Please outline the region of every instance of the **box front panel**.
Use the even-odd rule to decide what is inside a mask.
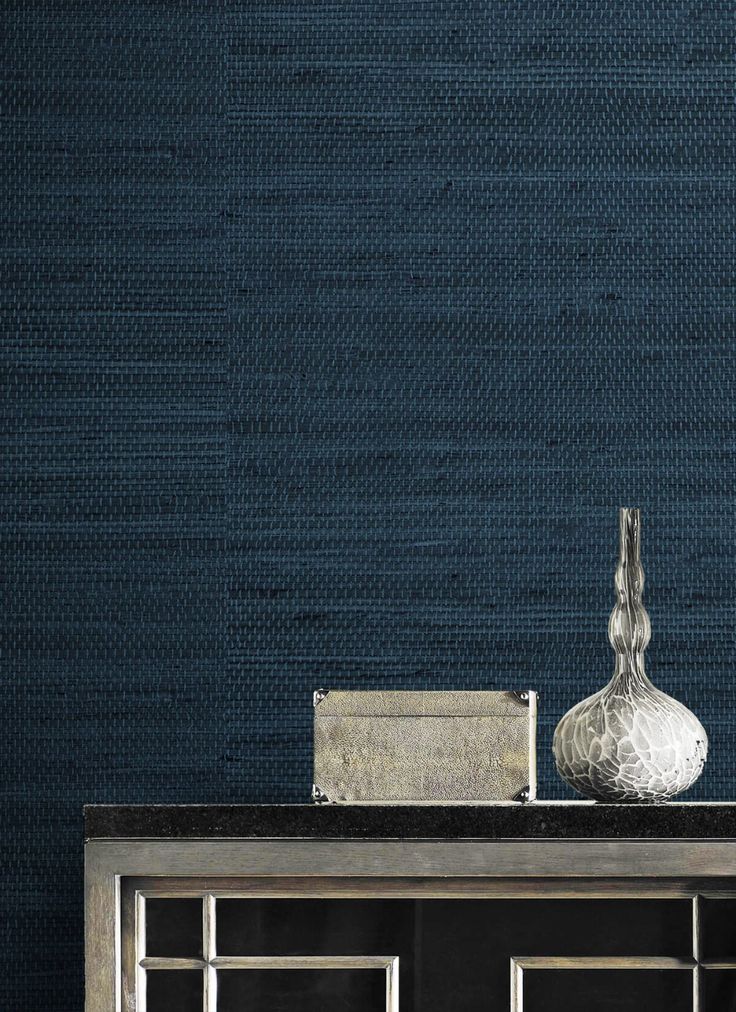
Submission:
[[[330,692],[315,695],[314,753],[315,800],[338,802],[421,802],[530,800],[536,796],[535,730],[537,701],[534,692],[418,693]]]
[[[346,716],[320,718],[315,723],[315,783],[331,801],[471,801],[512,800],[530,784],[529,723],[527,716],[510,718],[505,716],[471,717],[400,716],[375,718]]]

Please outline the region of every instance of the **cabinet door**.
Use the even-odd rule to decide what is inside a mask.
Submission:
[[[341,882],[336,895],[304,895],[304,883],[296,884],[294,897],[282,884],[279,895],[265,895],[263,883],[229,881],[197,891],[196,880],[137,880],[124,885],[124,986],[128,1007],[139,1012],[474,1012],[725,1012],[736,1009],[736,900],[718,890],[690,894],[685,887],[657,893],[655,886],[620,884],[598,895],[593,887],[557,881],[528,886],[499,882],[454,896],[447,880],[399,890]]]

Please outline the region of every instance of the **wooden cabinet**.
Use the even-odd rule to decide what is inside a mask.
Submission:
[[[87,1012],[493,1012],[725,1012],[736,1007],[736,839],[554,838],[351,838],[313,835],[309,837],[91,838],[87,844]]]

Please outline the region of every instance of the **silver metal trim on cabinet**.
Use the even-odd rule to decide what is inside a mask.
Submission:
[[[88,841],[85,856],[85,918],[86,1012],[131,1012],[127,994],[122,1005],[121,880],[131,878],[189,879],[202,885],[197,894],[211,893],[214,904],[216,891],[207,880],[226,879],[251,880],[249,895],[287,889],[284,881],[291,878],[300,883],[296,895],[330,894],[330,881],[347,893],[367,895],[373,881],[389,895],[391,882],[396,880],[402,895],[438,896],[503,893],[503,879],[514,879],[514,890],[535,896],[554,894],[583,897],[601,891],[606,895],[644,895],[658,892],[655,881],[662,880],[662,894],[695,896],[697,880],[736,878],[736,840],[429,840],[263,839],[173,840],[118,839]],[[214,939],[204,931],[207,959],[201,963],[213,980],[205,982],[205,994],[209,994],[207,1012],[214,1012],[215,962]],[[263,889],[252,889],[252,881],[263,882]],[[709,883],[703,882],[702,894],[709,892]],[[410,880],[417,879],[415,892]]]
[[[216,947],[216,893],[188,890],[202,899],[202,958],[147,956],[146,929],[146,902],[149,897],[162,898],[162,893],[154,887],[147,890],[136,890],[133,904],[134,924],[128,926],[135,940],[133,957],[135,965],[131,973],[135,980],[131,1001],[135,1001],[135,1012],[146,1012],[146,984],[148,972],[164,970],[200,970],[203,974],[203,1012],[217,1012],[217,970],[333,970],[360,969],[383,970],[385,975],[386,1012],[399,1012],[399,957],[395,955],[263,956],[244,956],[219,954]]]
[[[697,977],[698,967],[696,961],[665,957],[573,957],[535,956],[531,957],[511,957],[511,1012],[533,1012],[524,1007],[524,970],[661,970],[690,971],[694,1000],[693,1009],[698,1011],[697,996]]]
[[[733,892],[706,889],[691,896],[692,940],[692,959],[683,959],[668,957],[642,956],[576,957],[564,956],[517,956],[511,958],[511,1012],[533,1012],[524,1007],[524,971],[535,970],[668,970],[688,971],[691,983],[693,1012],[702,1012],[702,998],[701,985],[702,975],[710,970],[726,969],[736,972],[736,959],[723,961],[711,961],[702,959],[701,902],[702,897],[723,898],[733,898]]]
[[[216,1012],[216,970],[343,970],[347,969],[368,970],[381,970],[385,971],[386,997],[385,1012],[399,1012],[399,956],[359,956],[217,956],[208,961],[195,959],[146,957],[140,960],[137,990],[138,1012],[145,1012],[145,976],[148,971],[166,970],[201,969],[205,975],[204,1007],[207,1012]]]
[[[262,876],[391,877],[415,876],[580,878],[591,877],[727,877],[736,875],[736,840],[718,840],[466,839],[450,840],[412,839],[364,840],[342,839],[265,839],[151,840],[138,838],[129,840],[92,840],[87,843],[87,865],[91,886],[107,875],[189,876],[226,875]]]
[[[85,1012],[122,1012],[121,997],[120,874],[103,860],[99,845],[87,843],[85,851]]]

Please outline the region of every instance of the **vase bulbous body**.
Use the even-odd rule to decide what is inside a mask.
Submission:
[[[585,797],[604,802],[663,802],[689,788],[701,774],[707,756],[708,738],[698,718],[681,703],[654,687],[645,672],[643,654],[651,635],[649,617],[641,601],[644,579],[640,561],[640,517],[637,509],[620,510],[620,556],[615,579],[618,599],[609,620],[609,638],[616,654],[615,672],[609,684],[571,709],[558,724],[552,744],[558,771],[563,779]]]

